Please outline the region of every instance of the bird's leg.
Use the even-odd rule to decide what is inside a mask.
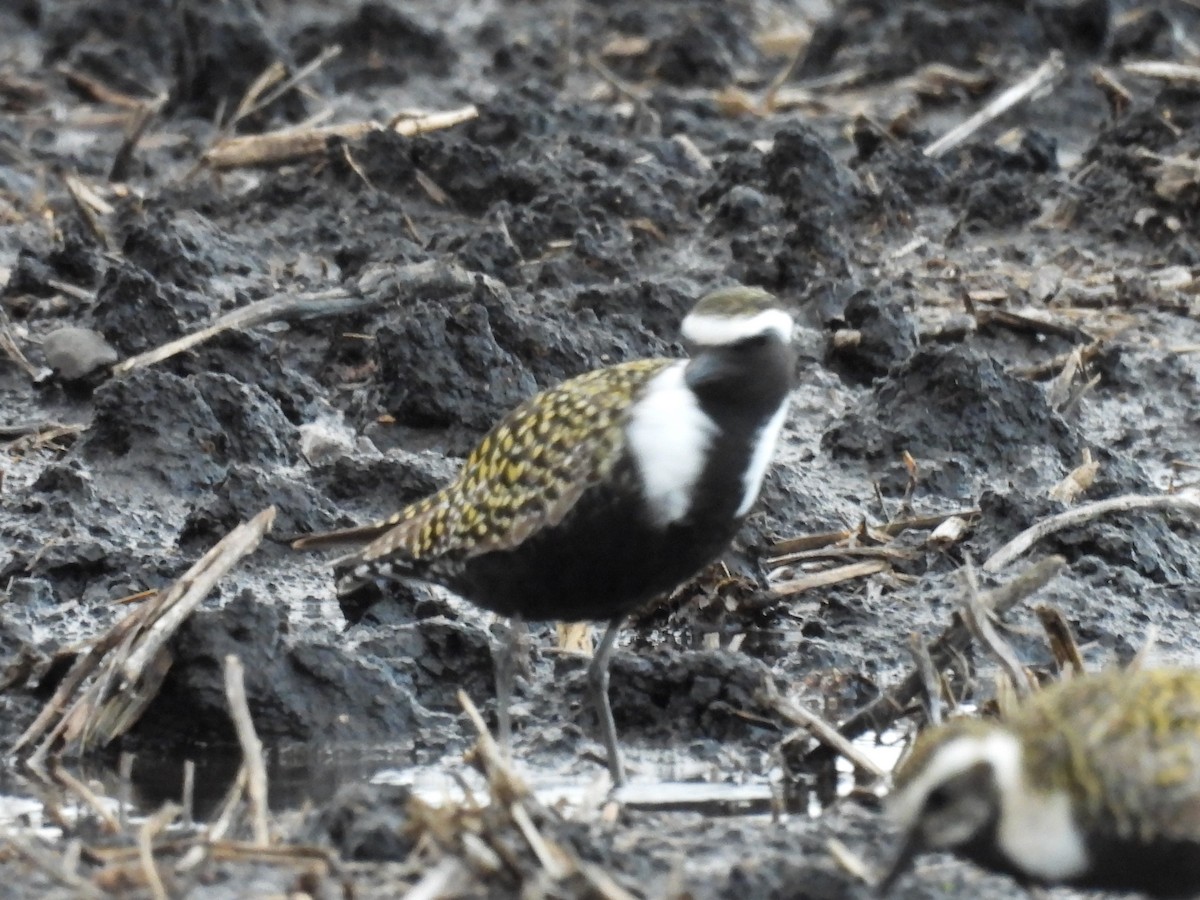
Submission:
[[[618,745],[615,724],[611,709],[608,691],[609,685],[609,663],[624,616],[617,616],[610,621],[602,639],[595,651],[587,675],[593,702],[599,717],[611,775],[615,786],[622,786],[625,782],[625,772]]]
[[[498,649],[495,664],[498,734],[498,740],[505,758],[511,760],[512,752],[512,735],[510,706],[514,688],[515,672],[524,626],[523,620],[518,616],[511,616],[509,621],[506,633]]]

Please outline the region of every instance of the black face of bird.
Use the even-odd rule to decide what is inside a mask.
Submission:
[[[899,853],[878,887],[881,894],[889,890],[896,880],[910,868],[916,856],[927,851],[950,851],[977,858],[993,856],[996,851],[995,836],[1000,814],[1000,799],[995,770],[989,762],[981,761],[947,778],[929,788],[914,819],[910,822]]]
[[[696,347],[685,373],[687,384],[702,400],[736,405],[750,412],[774,409],[791,388],[795,355],[790,343],[782,339],[776,331],[771,330],[744,338],[728,345]]]

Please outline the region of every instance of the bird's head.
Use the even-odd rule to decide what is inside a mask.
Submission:
[[[702,297],[683,321],[681,332],[692,356],[685,376],[689,387],[708,402],[721,406],[753,421],[772,414],[783,403],[792,384],[795,353],[791,343],[794,323],[792,317],[776,297],[761,288],[737,286],[716,290]]]
[[[684,319],[681,330],[685,340],[697,352],[706,349],[750,347],[772,341],[790,345],[794,323],[792,317],[776,297],[767,291],[757,287],[735,286],[713,291],[702,297]]]
[[[964,720],[924,733],[894,775],[894,788],[888,799],[889,815],[905,834],[899,853],[879,886],[880,893],[887,891],[923,851],[963,852],[972,857],[971,850],[994,840],[1002,809],[1002,792],[1018,779],[1021,751],[1017,738],[995,724]]]

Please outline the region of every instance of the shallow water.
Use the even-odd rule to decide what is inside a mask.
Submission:
[[[640,753],[632,757],[630,783],[613,792],[607,771],[597,766],[595,778],[537,768],[517,759],[513,766],[541,803],[569,813],[595,810],[611,800],[629,808],[650,811],[693,811],[709,816],[804,814],[815,819],[824,811],[813,791],[787,789],[777,768],[764,777],[718,782],[699,779],[696,767],[679,753]],[[486,803],[489,795],[485,778],[457,753],[415,766],[406,748],[380,746],[273,750],[266,751],[270,807],[275,814],[326,804],[344,784],[363,783],[409,786],[415,796],[433,806],[471,802]],[[182,803],[183,759],[159,758],[152,762],[134,758],[130,785],[122,786],[117,767],[93,766],[71,772],[86,782],[110,813],[135,822],[169,802]],[[53,840],[63,835],[24,778],[15,775],[0,786],[0,829]],[[193,797],[194,818],[201,823],[211,816],[235,777],[241,758],[234,753],[214,752],[198,758]],[[856,747],[883,770],[891,772],[904,747],[904,733],[897,729],[878,738],[867,736],[854,741]],[[850,761],[837,758],[837,797],[846,797],[858,787]],[[93,815],[85,805],[70,800],[60,807],[71,821]]]

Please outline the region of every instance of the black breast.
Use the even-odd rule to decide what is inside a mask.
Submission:
[[[1200,842],[1162,840],[1143,842],[1112,838],[1100,839],[1088,840],[1088,854],[1093,864],[1083,876],[1067,883],[1075,887],[1110,891],[1135,892],[1154,897],[1171,898],[1200,897]],[[958,852],[982,867],[1013,876],[1024,885],[1042,882],[1023,871],[1001,851],[995,822],[973,841],[959,848]]]
[[[603,620],[625,613],[661,593],[672,590],[718,556],[728,546],[742,521],[736,514],[744,495],[743,477],[763,427],[787,399],[793,358],[786,344],[774,337],[762,341],[704,352],[690,361],[686,376],[702,407],[718,427],[686,517],[665,527],[656,525],[645,503],[639,474],[632,458],[622,458],[609,480],[586,491],[561,523],[533,534],[515,549],[485,554],[467,560],[446,585],[483,608],[532,620]]]
[[[614,478],[585,492],[560,524],[533,534],[515,549],[484,554],[468,560],[447,586],[478,605],[505,615],[519,615],[529,620],[606,620],[625,613],[661,593],[673,589],[719,555],[732,538],[739,523],[728,515],[724,521],[691,517],[665,528],[655,526],[643,501],[633,461],[623,459]]]
[[[1088,875],[1076,882],[1076,886],[1119,891],[1134,891],[1156,897],[1200,897],[1200,841],[1161,840],[1148,842],[1108,839],[1089,841],[1089,853],[1095,863]]]

